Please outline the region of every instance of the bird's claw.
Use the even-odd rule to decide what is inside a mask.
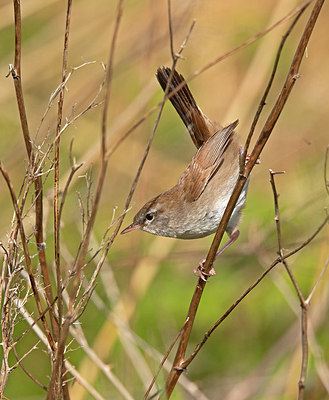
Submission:
[[[248,154],[247,153],[245,160],[245,165],[247,165],[250,160],[251,156]],[[259,157],[256,161],[256,164],[260,164],[261,162]]]
[[[199,276],[199,278],[206,282],[209,277],[216,275],[216,272],[213,266],[213,264],[211,267],[208,273],[205,272],[204,267],[205,260],[201,260],[203,261],[200,261],[199,266],[193,270],[194,274],[198,276]]]

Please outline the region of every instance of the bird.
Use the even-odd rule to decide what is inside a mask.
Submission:
[[[238,120],[224,127],[208,118],[198,106],[183,76],[169,67],[159,67],[156,76],[163,90],[167,87],[171,74],[173,74],[168,91],[168,95],[172,104],[185,125],[197,149],[196,153],[187,167],[173,187],[148,201],[136,214],[131,224],[120,233],[124,234],[136,230],[142,230],[155,235],[183,239],[192,239],[201,238],[216,232],[239,176],[241,153],[241,147],[238,136],[234,130],[238,124]],[[230,240],[217,252],[216,258],[240,236],[238,227],[242,210],[245,204],[249,180],[247,180],[225,230]],[[202,270],[202,262],[198,267],[200,278],[205,279]],[[214,268],[211,268],[209,275],[215,275]]]

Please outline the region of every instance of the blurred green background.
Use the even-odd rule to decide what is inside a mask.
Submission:
[[[202,338],[204,333],[277,256],[273,201],[268,170],[287,171],[276,178],[282,217],[282,235],[285,249],[292,250],[312,234],[323,220],[328,200],[324,182],[324,156],[328,144],[329,42],[328,27],[329,9],[327,2],[323,8],[303,61],[298,80],[261,158],[261,163],[253,172],[239,240],[215,264],[217,274],[207,285],[192,333],[190,351]],[[141,232],[134,232],[116,239],[98,280],[96,290],[80,321],[89,344],[127,389],[133,398],[140,400],[159,364],[155,351],[164,354],[183,323],[196,282],[192,270],[207,253],[212,237],[190,241],[160,238]],[[301,355],[298,300],[283,267],[278,266],[215,332],[189,368],[173,395],[173,399],[296,399]],[[154,76],[158,66],[171,65],[166,1],[129,0],[125,2],[116,51],[108,123],[109,148],[163,96]],[[248,1],[236,0],[229,2],[172,0],[172,10],[175,50],[179,47],[195,17],[196,25],[176,69],[187,76],[283,17],[301,2],[289,0]],[[40,122],[52,93],[60,82],[66,4],[56,0],[43,1],[27,0],[22,3],[22,79],[30,130],[36,144],[44,151],[54,138],[57,98],[39,130]],[[261,39],[198,76],[189,85],[202,110],[211,118],[225,124],[239,118],[238,134],[244,142],[270,73],[279,43],[289,24],[289,20]],[[73,3],[69,50],[69,69],[88,63],[74,71],[67,84],[64,109],[65,118],[70,118],[83,110],[96,94],[104,77],[103,63],[107,63],[117,2],[80,0]],[[98,170],[102,105],[86,113],[67,129],[61,140],[61,188],[65,184],[69,171],[69,144],[74,137],[73,153],[78,163],[85,163],[74,180],[64,208],[62,230],[62,265],[67,271],[74,259],[82,233],[82,221],[78,198],[87,199],[87,181],[92,180],[94,190]],[[173,185],[196,151],[180,119],[167,103],[148,158],[124,224],[129,224],[134,214],[148,199]],[[13,7],[9,1],[0,1],[1,80],[0,103],[0,157],[9,172],[16,191],[20,188],[28,164],[21,132],[12,79],[4,78],[13,59],[14,40]],[[113,217],[120,215],[155,119],[154,113],[131,134],[111,157],[91,246],[96,250]],[[310,338],[310,355],[306,386],[306,399],[329,399],[328,271],[316,290],[309,312]],[[311,244],[288,261],[304,294],[308,295],[326,262],[329,248],[328,227]],[[107,399],[124,399],[78,344],[72,340],[68,357],[82,375]],[[309,14],[309,8],[301,18],[285,46],[276,78],[261,120],[265,120],[281,88]],[[18,368],[10,375],[5,394],[10,399],[42,399],[46,394]],[[50,374],[48,357],[41,344],[24,362],[25,367],[46,386]],[[52,196],[53,174],[45,182],[45,227],[48,259],[53,260]],[[12,217],[12,205],[4,182],[0,180],[0,240],[5,243]],[[37,341],[32,331],[16,348],[21,355]],[[93,398],[78,385],[72,383],[72,400]],[[27,231],[33,233],[33,210],[25,221]],[[15,336],[26,328],[26,323],[22,320],[16,325]],[[87,278],[92,274],[95,264],[90,263],[85,271]],[[158,382],[162,388],[167,373],[161,373]]]

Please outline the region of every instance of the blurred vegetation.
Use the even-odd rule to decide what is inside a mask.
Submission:
[[[291,250],[311,235],[323,219],[328,200],[324,182],[324,155],[328,144],[329,42],[328,28],[329,8],[325,3],[301,68],[301,74],[258,165],[253,172],[239,240],[215,264],[217,275],[208,283],[192,333],[190,351],[202,338],[204,333],[277,256],[277,241],[274,219],[274,208],[268,170],[287,171],[276,179],[279,192],[284,248]],[[89,344],[119,378],[134,398],[140,400],[159,364],[159,359],[152,356],[154,349],[164,354],[183,323],[196,282],[192,270],[207,253],[212,238],[184,241],[154,237],[142,232],[134,232],[116,239],[101,273],[94,293],[80,321]],[[196,383],[207,399],[296,399],[301,356],[298,300],[283,267],[278,266],[245,300],[212,336],[189,368],[186,378]],[[118,40],[108,121],[109,147],[161,98],[162,94],[154,76],[158,65],[170,65],[166,1],[126,0]],[[192,19],[196,17],[196,26],[176,69],[186,76],[284,16],[297,5],[297,1],[180,1],[172,0],[175,48],[179,46],[186,34]],[[22,78],[30,129],[36,145],[46,146],[53,140],[56,123],[56,101],[35,137],[51,94],[60,82],[65,13],[64,3],[56,0],[46,1],[27,0],[22,3]],[[239,117],[238,133],[244,141],[267,81],[280,40],[290,22],[281,25],[262,39],[208,70],[190,83],[191,89],[203,110],[213,119],[225,124]],[[103,63],[107,62],[117,2],[79,0],[73,3],[69,56],[70,68],[89,63],[74,71],[67,85],[64,110],[65,118],[82,111],[96,94],[104,77]],[[87,177],[94,183],[98,169],[102,105],[86,113],[67,129],[61,140],[61,185],[63,189],[69,170],[69,144],[74,137],[73,152],[76,161],[85,163],[74,180],[64,208],[62,232],[62,266],[68,270],[76,253],[82,233],[81,211],[78,198],[87,198]],[[125,221],[126,226],[141,205],[150,198],[173,185],[196,150],[179,119],[169,103],[165,108],[154,142]],[[12,4],[4,0],[0,4],[1,87],[0,96],[0,157],[10,174],[15,190],[19,191],[27,164],[12,79],[5,79],[9,63],[13,63],[14,34]],[[155,119],[153,114],[123,142],[111,159],[91,245],[96,249],[113,217],[120,215]],[[317,400],[329,397],[323,381],[329,376],[328,272],[326,272],[315,293],[310,309],[310,354],[306,385],[306,398]],[[303,292],[306,296],[317,280],[329,254],[329,231],[326,227],[312,244],[288,260]],[[88,381],[107,399],[123,399],[77,343],[73,341],[69,345],[68,359]],[[306,10],[284,49],[275,83],[262,118],[263,122],[280,90],[310,10]],[[10,375],[5,394],[10,399],[45,399],[45,393],[18,368]],[[46,386],[50,374],[48,357],[41,343],[24,361],[25,367]],[[0,240],[5,243],[13,215],[13,209],[5,183],[0,180]],[[46,243],[49,260],[53,260],[52,174],[45,182]],[[17,354],[22,354],[37,342],[32,332],[17,345]],[[72,400],[92,398],[78,384],[72,384]],[[185,390],[177,387],[172,399],[193,399]],[[15,338],[28,327],[22,318],[15,327]],[[25,221],[27,233],[33,233],[33,213]],[[89,277],[96,265],[94,261],[86,267],[85,274]],[[167,373],[160,373],[159,386],[163,386]],[[117,317],[127,327],[121,330]],[[31,239],[31,253],[37,254]]]

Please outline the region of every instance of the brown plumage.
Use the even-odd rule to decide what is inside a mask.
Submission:
[[[169,90],[169,94],[179,87],[178,91],[169,98],[171,102],[187,128],[198,150],[174,187],[154,198],[145,204],[135,216],[133,223],[121,233],[125,233],[135,230],[143,230],[156,235],[189,239],[203,237],[216,231],[239,175],[240,146],[238,138],[234,130],[238,124],[238,120],[223,128],[217,123],[208,118],[197,105],[182,75],[175,71]],[[245,200],[248,185],[246,184],[234,210],[226,230],[232,243],[238,236],[238,225]],[[161,86],[165,90],[171,72],[170,68],[163,67],[158,69],[156,76]]]

